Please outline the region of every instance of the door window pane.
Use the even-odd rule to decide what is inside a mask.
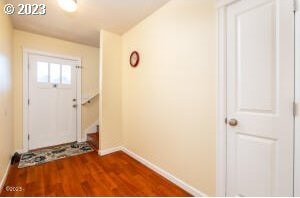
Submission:
[[[47,62],[37,62],[37,81],[40,83],[48,83],[49,79],[49,75],[48,64]]]
[[[62,84],[71,84],[71,66],[69,65],[62,65]]]
[[[55,84],[59,84],[60,82],[60,78],[61,74],[59,73],[61,73],[60,66],[59,64],[55,64],[51,63],[50,66],[50,82]]]

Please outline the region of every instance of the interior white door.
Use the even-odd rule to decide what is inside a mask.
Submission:
[[[293,0],[240,0],[228,7],[227,14],[227,101],[227,111],[228,115],[227,136],[227,196],[293,196],[293,159],[294,135],[293,128],[294,122],[293,112],[294,90],[294,23]]]
[[[30,55],[29,58],[29,124],[29,150],[72,142],[76,141],[76,66],[76,62],[57,58],[35,55]]]

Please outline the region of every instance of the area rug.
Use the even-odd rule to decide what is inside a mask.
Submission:
[[[22,154],[21,157],[18,167],[18,168],[22,168],[32,166],[38,165],[52,161],[65,158],[68,157],[77,155],[82,154],[93,151],[92,147],[87,143],[85,142],[83,143],[72,143],[59,146],[57,146],[49,148],[37,150]]]

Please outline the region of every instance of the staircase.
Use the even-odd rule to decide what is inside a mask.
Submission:
[[[97,126],[97,130],[98,129],[96,133],[88,134],[87,135],[87,141],[95,150],[99,150],[99,126]]]

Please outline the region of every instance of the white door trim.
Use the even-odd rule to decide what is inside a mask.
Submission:
[[[23,48],[23,152],[27,152],[29,147],[28,135],[29,129],[29,121],[28,117],[29,109],[28,103],[29,97],[29,73],[28,69],[29,59],[29,55],[39,55],[70,60],[76,61],[78,62],[78,66],[81,66],[81,58],[57,54],[49,53],[31,49]],[[77,95],[77,114],[76,127],[77,141],[82,143],[81,126],[81,73],[81,69],[78,69],[77,76],[77,86],[76,84],[77,90],[76,89]]]
[[[216,6],[219,8],[221,8],[233,3],[239,0],[216,0]]]
[[[103,127],[103,91],[103,82],[104,60],[103,61],[104,53],[103,47],[104,45],[104,41],[103,34],[104,36],[103,30],[100,30],[100,36],[99,34],[100,39],[100,43],[99,54],[100,54],[99,61],[99,126],[99,134],[100,132],[99,139],[99,147],[98,149],[100,153],[101,149],[102,145],[101,146],[102,141],[100,141],[102,134],[101,132]]]
[[[227,44],[226,33],[227,29],[226,28],[227,24],[226,17],[226,7],[231,4],[239,0],[216,0],[217,14],[217,24],[218,46],[218,81],[217,112],[217,121],[216,148],[216,196],[221,197],[226,197],[226,185],[227,163],[226,161],[227,157],[227,140],[226,142],[227,131],[225,121],[227,114],[227,68],[227,58],[226,60],[227,51],[226,42]]]
[[[299,116],[300,116],[298,111],[296,112],[295,125],[295,167],[294,188],[294,193],[295,197],[300,196],[300,192],[299,188],[300,184],[300,150],[299,152],[300,144],[300,132],[299,125],[297,122]],[[295,0],[295,8],[296,12],[295,19],[295,23],[296,37],[298,34],[296,33],[300,32],[300,24],[299,26],[300,18],[300,0]],[[296,71],[300,70],[300,54],[299,56],[300,48],[300,40],[299,38],[295,38],[295,43],[296,41],[295,48],[296,51],[295,56],[295,63]],[[296,98],[296,102],[299,102],[297,97],[299,97],[300,91],[298,86],[296,84],[296,92],[295,94]],[[299,75],[297,71],[295,77],[296,81],[294,82],[299,82],[299,80],[300,76]],[[298,103],[297,106],[299,105]]]
[[[225,7],[220,7],[218,10],[218,70],[218,87],[217,110],[217,137],[216,144],[217,148],[216,149],[217,153],[216,154],[216,196],[221,197],[226,196],[226,152],[227,148],[226,137],[226,126],[225,121],[227,113],[226,102],[227,98],[226,96],[227,82],[226,67],[227,69],[226,60],[226,19],[225,14],[226,16],[226,11]]]

